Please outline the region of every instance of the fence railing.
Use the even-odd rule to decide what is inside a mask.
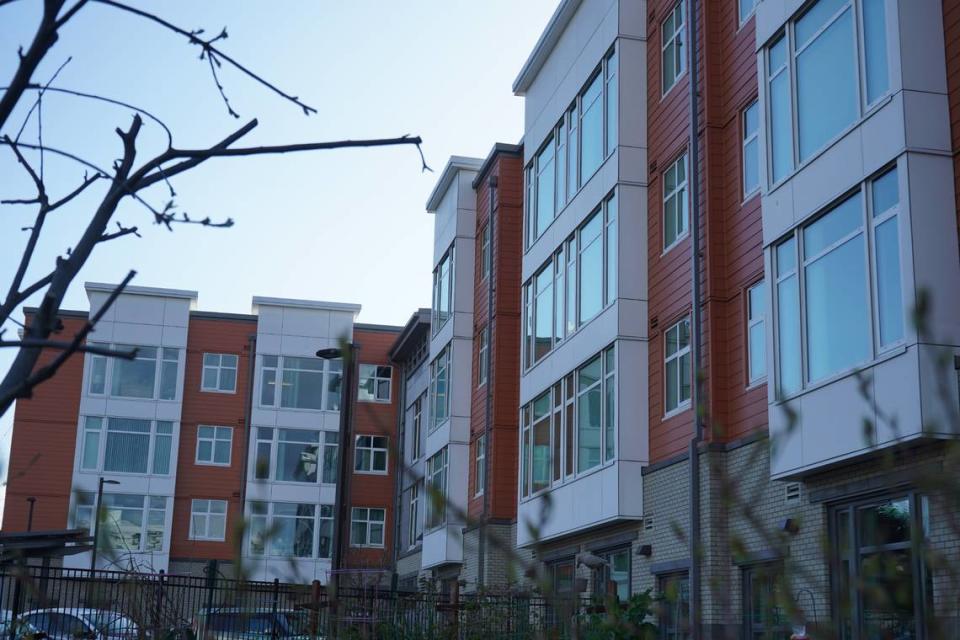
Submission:
[[[388,640],[426,640],[436,638],[455,640],[519,640],[541,638],[560,639],[582,637],[577,631],[597,605],[586,598],[548,598],[520,594],[456,596],[434,593],[392,591],[381,586],[330,590],[316,582],[307,585],[233,580],[217,575],[215,568],[204,577],[52,568],[14,565],[0,568],[0,627],[6,640],[47,638],[54,640],[223,640],[337,638],[384,638]]]

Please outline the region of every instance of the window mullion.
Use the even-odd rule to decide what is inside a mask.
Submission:
[[[804,389],[808,383],[807,333],[806,310],[806,284],[805,280],[806,264],[803,259],[804,251],[804,239],[799,228],[795,231],[796,245],[796,252],[795,257],[798,297],[798,301],[800,333],[800,355],[801,373],[800,390]]]
[[[881,349],[879,295],[876,266],[875,236],[876,222],[872,220],[873,202],[873,189],[860,185],[864,193],[862,209],[864,241],[864,257],[868,282],[867,291],[867,304],[870,312],[871,324],[871,357],[875,358]]]
[[[791,111],[791,130],[792,165],[788,174],[795,171],[800,161],[799,141],[798,92],[796,78],[796,55],[794,51],[794,23],[790,21],[785,31],[786,43],[786,71],[789,75],[790,98],[789,103]]]

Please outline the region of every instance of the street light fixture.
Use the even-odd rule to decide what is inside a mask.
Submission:
[[[335,495],[335,518],[332,555],[332,580],[335,589],[339,587],[339,572],[342,568],[345,546],[345,531],[348,520],[347,508],[350,473],[349,462],[354,402],[357,392],[355,388],[357,378],[359,345],[354,343],[346,343],[343,348],[325,348],[317,351],[316,356],[321,359],[330,360],[341,358],[345,359],[344,379],[341,385],[339,438],[340,455],[338,457],[338,478]]]
[[[103,495],[103,489],[105,484],[114,485],[120,485],[119,481],[107,479],[99,477],[98,488],[94,518],[94,536],[90,567],[91,575],[95,571],[96,565],[97,554],[99,543],[100,525],[99,521],[100,517],[102,499]]]

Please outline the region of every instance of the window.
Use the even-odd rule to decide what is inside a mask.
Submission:
[[[766,377],[765,337],[765,318],[766,290],[763,280],[747,289],[747,340],[748,384],[754,384]]]
[[[409,491],[410,495],[409,502],[410,508],[409,512],[408,535],[408,547],[413,548],[422,541],[422,526],[420,504],[421,484],[418,482],[411,486]]]
[[[778,387],[781,397],[795,393],[803,387],[863,364],[903,339],[903,311],[899,252],[897,171],[895,167],[872,179],[813,221],[800,227],[774,248],[777,295],[779,378]],[[873,319],[870,314],[871,307],[876,310]]]
[[[480,240],[481,248],[480,252],[481,260],[481,280],[485,279],[490,275],[491,267],[491,250],[490,225],[488,224],[483,227],[480,236]]]
[[[189,539],[194,540],[225,541],[227,501],[223,500],[195,499],[191,501],[191,519]]]
[[[384,533],[385,509],[379,508],[353,507],[351,521],[351,547],[371,547],[382,548],[384,544]]]
[[[271,502],[250,502],[249,532],[249,547],[251,555],[287,558],[330,558],[332,545],[333,529],[333,505]]]
[[[82,442],[80,448],[80,466],[81,470],[115,473],[166,475],[170,474],[173,431],[173,422],[125,418],[87,416],[83,419]],[[106,434],[102,433],[106,422]]]
[[[229,466],[231,459],[232,437],[233,431],[232,427],[221,427],[198,425],[196,460],[196,464],[207,464]]]
[[[745,638],[763,640],[768,638],[789,637],[792,630],[784,604],[786,604],[785,595],[781,587],[783,583],[782,565],[778,564],[763,564],[746,567],[742,573],[743,597],[743,611]]]
[[[617,299],[617,199],[615,191],[608,196],[571,237],[567,239],[533,277],[523,286],[523,325],[524,329],[522,357],[525,369],[533,366],[580,326],[588,322]]]
[[[660,576],[658,580],[658,591],[662,600],[659,616],[660,638],[664,640],[685,640],[690,638],[690,616],[689,579],[686,573]]]
[[[739,0],[739,21],[741,25],[748,21],[753,14],[757,5],[760,0]]]
[[[253,474],[255,479],[288,482],[333,484],[337,482],[337,468],[339,437],[337,432],[294,429],[281,429],[259,426],[256,430],[256,443]]]
[[[477,374],[478,386],[485,385],[488,379],[489,367],[489,327],[486,326],[480,330],[478,337],[478,355]]]
[[[481,435],[475,442],[475,496],[483,495],[485,491],[486,481],[486,435]]]
[[[426,475],[427,502],[426,507],[426,529],[432,529],[440,526],[446,522],[446,514],[448,455],[447,447],[446,447],[427,460]]]
[[[521,492],[524,497],[561,484],[577,472],[585,472],[614,459],[616,451],[616,366],[615,349],[612,345],[575,370],[521,409]]]
[[[576,573],[574,559],[552,562],[548,566],[548,573],[554,594],[571,594],[574,592]]]
[[[412,413],[412,430],[411,455],[410,460],[414,461],[419,459],[422,453],[422,434],[423,412],[423,407],[426,401],[426,393],[420,395],[414,402]]]
[[[663,214],[664,236],[664,253],[671,248],[689,232],[689,219],[687,189],[687,154],[685,153],[671,164],[663,175]]]
[[[833,581],[832,603],[837,622],[837,637],[842,639],[891,637],[912,639],[927,636],[923,627],[933,614],[930,598],[933,592],[931,572],[923,559],[930,515],[927,498],[916,494],[906,493],[869,499],[836,506],[831,511],[830,545]]]
[[[164,550],[164,533],[166,529],[166,497],[142,495],[106,493],[102,495],[100,524],[103,528],[98,536],[100,548],[117,552],[144,552]],[[93,531],[94,513],[96,506],[96,494],[91,492],[79,492],[76,499],[75,526]]]
[[[603,552],[596,554],[605,560],[606,564],[602,565],[597,573],[594,588],[594,592],[603,599],[609,596],[615,597],[621,603],[626,602],[630,597],[630,583],[631,561],[629,547],[615,550]]]
[[[261,374],[260,405],[266,407],[275,407],[287,409],[302,409],[338,411],[340,403],[340,387],[342,375],[342,360],[324,360],[318,358],[264,355],[261,359]],[[278,381],[281,390],[277,394]]]
[[[448,419],[449,415],[449,370],[451,355],[451,346],[447,345],[431,364],[431,384],[430,388],[432,423],[431,432]]]
[[[88,392],[92,395],[106,395],[109,388],[109,396],[131,398],[173,400],[177,394],[177,382],[180,350],[175,348],[92,343],[96,346],[123,351],[137,349],[136,356],[131,360],[119,358],[110,358],[100,355],[88,355],[90,362],[90,374],[88,384]]]
[[[686,53],[684,45],[685,31],[684,2],[680,0],[661,25],[661,32],[662,54],[661,60],[662,74],[662,93],[665,94],[675,85],[686,69]]]
[[[390,402],[391,396],[392,367],[384,365],[359,364],[359,373],[358,401],[366,402]]]
[[[388,437],[382,436],[357,435],[356,439],[355,456],[355,471],[366,473],[386,473],[388,462]]]
[[[234,393],[236,388],[238,359],[238,355],[227,354],[203,353],[203,365],[201,391],[208,391]]]
[[[666,330],[665,337],[664,384],[665,388],[665,413],[668,414],[688,406],[691,398],[691,363],[690,340],[690,322],[687,317]]]
[[[454,249],[452,245],[435,268],[433,274],[433,292],[432,329],[434,335],[442,328],[452,313],[454,277]]]
[[[610,51],[595,69],[569,109],[563,114],[525,171],[526,187],[526,240],[529,247],[540,236],[583,184],[587,182],[610,154],[616,149],[618,140],[618,57],[615,49]]]
[[[769,85],[771,135],[772,183],[780,181],[796,166],[808,160],[853,123],[886,94],[890,86],[887,56],[885,3],[877,0],[818,0],[788,24],[787,30],[766,49],[767,81]],[[863,19],[858,21],[854,10],[859,7]],[[795,78],[791,91],[790,75]],[[794,117],[797,122],[794,136]]]
[[[755,99],[742,113],[742,170],[744,198],[756,192],[760,187],[759,168],[759,109],[758,104]]]

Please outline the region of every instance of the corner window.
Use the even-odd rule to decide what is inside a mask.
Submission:
[[[757,4],[761,0],[738,0],[739,10],[739,21],[741,25],[747,22],[754,12]]]
[[[665,413],[669,414],[689,406],[691,397],[691,360],[690,337],[690,318],[685,318],[668,329],[665,333],[664,385],[665,389]]]
[[[426,488],[427,492],[426,517],[426,529],[432,529],[443,525],[446,521],[447,480],[448,466],[448,450],[445,446],[442,450],[427,460],[426,471]]]
[[[478,337],[478,352],[477,373],[478,387],[487,383],[489,371],[489,326],[486,326],[480,330]]]
[[[287,558],[330,558],[332,546],[333,528],[333,505],[275,502],[271,503],[252,501],[250,505],[248,523],[249,538],[248,542],[251,555]]]
[[[141,419],[87,416],[83,418],[82,441],[79,454],[81,470],[115,473],[170,475],[171,466],[173,423],[168,421],[154,421]]]
[[[87,356],[90,363],[89,369],[88,392],[92,395],[108,395],[114,397],[146,399],[173,400],[177,395],[177,388],[180,350],[176,348],[96,343],[90,343],[100,347],[124,351],[136,349],[137,353],[133,359],[111,358],[101,355],[91,354]]]
[[[667,640],[686,640],[690,638],[690,607],[689,578],[686,572],[659,576],[657,582],[657,590],[662,601],[659,611],[660,638]]]
[[[454,279],[454,249],[452,245],[434,269],[433,276],[432,334],[436,335],[452,314]]]
[[[661,25],[661,33],[662,53],[661,60],[662,82],[662,94],[666,94],[675,85],[686,69],[686,52],[684,44],[685,32],[684,1],[680,0]]]
[[[357,472],[386,474],[388,464],[388,438],[384,436],[365,436],[361,435],[356,437],[355,456],[355,464],[353,469]]]
[[[191,518],[189,540],[217,541],[225,541],[227,510],[227,501],[223,500],[193,499],[191,503]]]
[[[897,171],[895,167],[869,181],[810,223],[800,227],[774,248],[774,270],[777,275],[778,387],[781,397],[797,392],[806,384],[811,384],[863,364],[902,340],[904,326],[899,252]],[[877,309],[872,319],[869,309]]]
[[[670,165],[663,175],[663,240],[664,252],[669,250],[688,234],[689,228],[689,204],[687,194],[687,154],[685,153]]]
[[[760,155],[759,142],[759,107],[755,99],[742,113],[742,164],[743,194],[745,199],[757,191],[760,185],[759,170]]]
[[[328,360],[306,357],[263,355],[261,359],[260,374],[260,405],[264,407],[337,411],[340,404],[340,387],[342,376],[342,360]]]
[[[105,493],[102,497],[101,512],[110,516],[99,518],[99,525],[102,529],[98,536],[101,550],[121,550],[133,552],[164,551],[165,543],[167,497],[159,496]],[[75,527],[93,531],[94,513],[96,509],[96,493],[78,492],[74,517]]]
[[[339,434],[335,432],[298,429],[280,429],[269,427],[257,427],[256,432],[253,477],[259,480],[272,480],[284,482],[336,484],[337,480],[337,471],[339,451]]]
[[[475,471],[474,475],[475,481],[475,496],[480,496],[484,494],[486,482],[486,435],[481,435],[475,442],[474,448],[475,452]]]
[[[351,547],[369,547],[382,548],[384,544],[385,510],[380,508],[353,507],[351,521]]]
[[[233,354],[203,353],[203,364],[201,390],[208,392],[217,392],[234,393],[236,389],[238,356]]]
[[[450,407],[449,386],[449,370],[451,358],[451,345],[447,345],[431,364],[431,371],[430,390],[432,422],[431,427],[431,432],[448,419]]]
[[[196,463],[225,466],[229,466],[231,462],[231,456],[233,427],[223,427],[199,425],[197,435]]]
[[[766,291],[764,282],[762,281],[747,289],[747,341],[748,383],[753,384],[764,379],[766,375],[766,364],[765,347],[766,341],[765,324]]]
[[[387,403],[391,401],[392,367],[384,365],[359,364],[359,373],[358,400],[362,402],[382,402]]]

